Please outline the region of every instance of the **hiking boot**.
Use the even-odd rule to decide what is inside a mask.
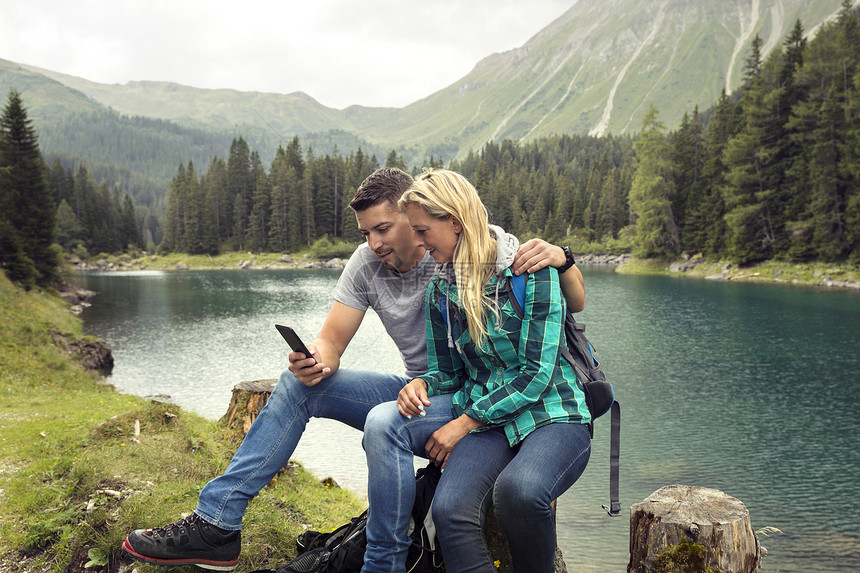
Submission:
[[[172,524],[152,529],[138,529],[129,534],[121,547],[132,558],[158,565],[195,565],[201,568],[218,571],[231,571],[236,567],[241,548],[240,531],[225,530],[208,523],[196,514],[192,515]]]

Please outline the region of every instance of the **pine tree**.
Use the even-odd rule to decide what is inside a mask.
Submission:
[[[232,222],[230,238],[233,242],[233,247],[241,250],[245,248],[245,241],[248,231],[251,208],[255,187],[253,183],[254,177],[251,164],[250,150],[246,141],[241,137],[231,143],[227,165],[227,189],[228,207],[232,205]]]
[[[9,223],[5,233],[11,237],[10,244],[14,244],[16,240],[10,229],[14,229],[24,254],[32,262],[35,282],[42,285],[49,285],[55,275],[58,262],[53,249],[56,208],[46,176],[46,167],[40,153],[37,136],[25,109],[20,94],[13,90],[9,94],[0,122],[0,169],[4,170],[0,182],[0,205],[3,209],[1,216]],[[26,260],[23,265],[13,264],[17,268],[26,269]]]
[[[252,155],[252,167],[254,191],[248,230],[247,245],[250,250],[261,251],[267,248],[268,242],[271,190],[268,177],[258,154],[256,150]]]
[[[396,151],[392,149],[387,156],[385,166],[388,167],[396,167],[404,171],[409,171],[405,161],[402,156],[397,154]]]
[[[141,248],[144,246],[142,243],[135,210],[132,198],[130,194],[126,193],[123,199],[120,217],[120,231],[121,235],[120,248],[125,249],[132,247]]]
[[[673,209],[680,226],[680,250],[693,254],[705,252],[703,217],[705,194],[705,183],[703,172],[706,156],[703,129],[696,106],[691,119],[685,112],[679,131],[673,135],[674,159],[678,166],[676,184],[679,191]]]
[[[206,246],[204,242],[203,232],[207,225],[206,204],[193,162],[189,161],[185,171],[185,176],[182,182],[183,189],[181,195],[184,201],[182,228],[183,234],[181,241],[182,251],[191,254],[201,254],[206,253]]]
[[[319,188],[319,181],[318,164],[315,158],[312,147],[309,147],[306,154],[306,166],[300,187],[299,204],[301,214],[302,230],[302,240],[309,247],[318,236],[315,224],[314,211],[314,198]]]
[[[186,200],[185,196],[187,176],[185,166],[180,164],[176,175],[170,182],[167,195],[167,206],[164,218],[164,236],[158,249],[163,252],[183,252],[185,248],[184,240],[185,228],[185,216]]]
[[[636,218],[636,233],[634,245],[634,255],[641,258],[655,257],[665,259],[672,259],[678,254],[679,242],[678,228],[672,209],[675,191],[674,179],[677,168],[673,161],[671,145],[662,134],[663,124],[658,121],[658,112],[653,103],[643,119],[643,127],[640,140],[634,143],[636,154],[636,170],[629,197],[630,206]]]
[[[271,248],[278,251],[290,251],[299,247],[301,234],[301,216],[298,195],[300,183],[294,164],[290,162],[287,151],[280,146],[272,164],[270,177],[272,190],[269,242]]]
[[[18,283],[29,291],[35,284],[36,270],[31,259],[27,255],[24,243],[17,230],[9,220],[0,217],[0,269],[4,270],[9,280]]]
[[[724,195],[727,211],[726,218],[729,252],[732,259],[741,264],[768,259],[771,255],[775,234],[772,218],[774,207],[774,183],[770,177],[775,151],[772,131],[774,127],[761,74],[761,39],[757,35],[752,44],[752,54],[747,58],[745,80],[741,102],[744,123],[740,132],[727,143],[724,156],[727,169]]]
[[[338,186],[343,183],[339,174],[341,170],[334,159],[327,155],[320,158],[314,168],[318,175],[317,183],[318,187],[313,196],[314,225],[320,234],[327,234],[331,236],[336,236],[336,230],[339,226],[337,217],[338,211]]]
[[[853,251],[849,211],[852,205],[851,197],[860,182],[856,151],[859,140],[851,135],[857,133],[858,126],[857,107],[858,83],[851,80],[858,73],[859,43],[855,13],[844,5],[835,23],[826,26],[804,52],[804,64],[797,74],[795,81],[804,98],[793,107],[790,123],[792,143],[800,150],[791,171],[797,180],[792,203],[794,218],[790,225],[791,238],[790,259],[817,258],[827,260],[841,260]]]
[[[212,158],[206,172],[201,178],[200,186],[207,206],[207,224],[203,230],[203,239],[206,246],[206,252],[217,253],[220,243],[230,238],[232,229],[232,220],[231,213],[232,203],[228,197],[227,182],[227,165],[223,159]]]
[[[56,225],[56,240],[65,250],[70,251],[80,244],[85,244],[85,238],[83,234],[83,230],[74,212],[67,201],[63,198],[57,210]]]
[[[706,159],[702,168],[704,187],[701,203],[701,213],[702,229],[696,234],[701,235],[697,241],[702,242],[705,256],[718,257],[723,256],[726,250],[725,237],[726,233],[725,208],[722,189],[725,185],[726,166],[724,162],[724,149],[730,139],[737,133],[739,126],[736,107],[724,89],[714,109],[713,118],[705,130],[705,141]]]

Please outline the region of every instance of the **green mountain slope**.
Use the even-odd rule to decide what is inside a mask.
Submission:
[[[19,64],[0,59],[0,94],[4,99],[11,89],[17,90],[22,96],[28,109],[28,116],[36,121],[41,120],[55,120],[71,113],[86,112],[93,112],[103,109],[103,106],[77,90],[71,89],[66,85],[43,74],[32,70]]]
[[[472,72],[455,84],[405,108],[393,122],[368,127],[368,138],[382,142],[405,141],[431,146],[442,141],[454,142],[461,150],[478,148],[487,140],[525,140],[554,133],[588,133],[596,135],[637,132],[650,103],[656,104],[666,125],[676,127],[685,111],[712,106],[724,86],[735,88],[739,83],[750,44],[756,33],[764,40],[765,53],[780,45],[799,17],[808,31],[838,11],[840,0],[709,1],[693,0],[580,0],[566,13],[518,49],[491,56],[479,62]]]
[[[665,125],[676,128],[684,112],[711,107],[724,87],[737,87],[753,36],[762,36],[765,53],[780,45],[799,17],[808,33],[837,11],[842,0],[578,0],[573,7],[519,48],[487,57],[456,83],[402,109],[354,106],[341,110],[325,107],[304,93],[280,94],[198,89],[171,83],[149,81],[109,85],[0,60],[0,89],[19,88],[38,128],[71,114],[102,112],[106,106],[123,115],[162,119],[192,130],[216,133],[220,142],[242,134],[267,161],[278,146],[298,134],[304,145],[338,145],[339,152],[348,153],[359,146],[381,159],[394,148],[410,162],[420,164],[429,154],[445,161],[478,149],[488,140],[527,140],[555,133],[637,133],[647,107],[654,102]],[[69,142],[70,148],[50,150],[104,163],[95,150],[84,152]],[[195,158],[191,152],[158,169],[160,179],[180,162]],[[63,135],[51,139],[52,145],[63,146]],[[171,141],[178,139],[174,132],[165,136]]]
[[[102,84],[36,67],[25,66],[30,70],[54,79],[123,114],[138,115],[169,120],[184,126],[220,130],[231,130],[240,125],[267,127],[281,133],[292,135],[352,127],[341,112],[324,106],[300,91],[288,95],[220,89],[216,90],[195,88],[168,82],[145,81],[122,84]]]

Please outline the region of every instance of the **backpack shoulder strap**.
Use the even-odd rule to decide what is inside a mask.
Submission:
[[[611,516],[619,516],[621,508],[619,498],[619,463],[621,410],[620,405],[615,398],[611,385],[607,385],[611,396],[609,409],[611,413],[610,438],[610,506],[602,505],[603,509]],[[582,377],[584,383],[588,381],[590,377],[587,372],[582,371],[570,350],[571,335],[576,338],[582,350],[582,356],[588,369],[599,369],[599,364],[593,354],[592,346],[584,334],[585,326],[573,320],[573,315],[568,310],[566,335],[568,343],[561,348],[561,353]],[[513,274],[506,286],[506,291],[517,315],[522,318],[524,314],[525,290],[527,274],[518,275]],[[603,378],[602,371],[599,378]]]
[[[520,319],[524,316],[525,288],[526,287],[527,273],[519,275],[513,274],[511,278],[509,279],[505,288],[505,292],[509,295],[509,299],[511,302],[515,312]]]
[[[620,405],[617,401],[613,401],[611,408],[610,451],[610,506],[603,505],[602,508],[612,517],[616,517],[620,515],[621,506],[619,496],[619,468],[620,446],[620,435],[621,413]]]

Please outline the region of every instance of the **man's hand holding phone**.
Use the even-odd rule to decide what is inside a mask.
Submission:
[[[325,366],[320,360],[319,352],[313,344],[308,344],[307,349],[312,354],[308,356],[301,352],[294,351],[290,353],[288,357],[290,364],[288,368],[301,383],[307,386],[313,386],[320,382],[323,378],[329,374],[331,369]]]
[[[331,372],[330,368],[324,366],[317,348],[313,345],[306,346],[292,328],[281,325],[275,326],[293,350],[288,357],[290,364],[288,368],[299,381],[307,386],[312,386],[318,383]]]

